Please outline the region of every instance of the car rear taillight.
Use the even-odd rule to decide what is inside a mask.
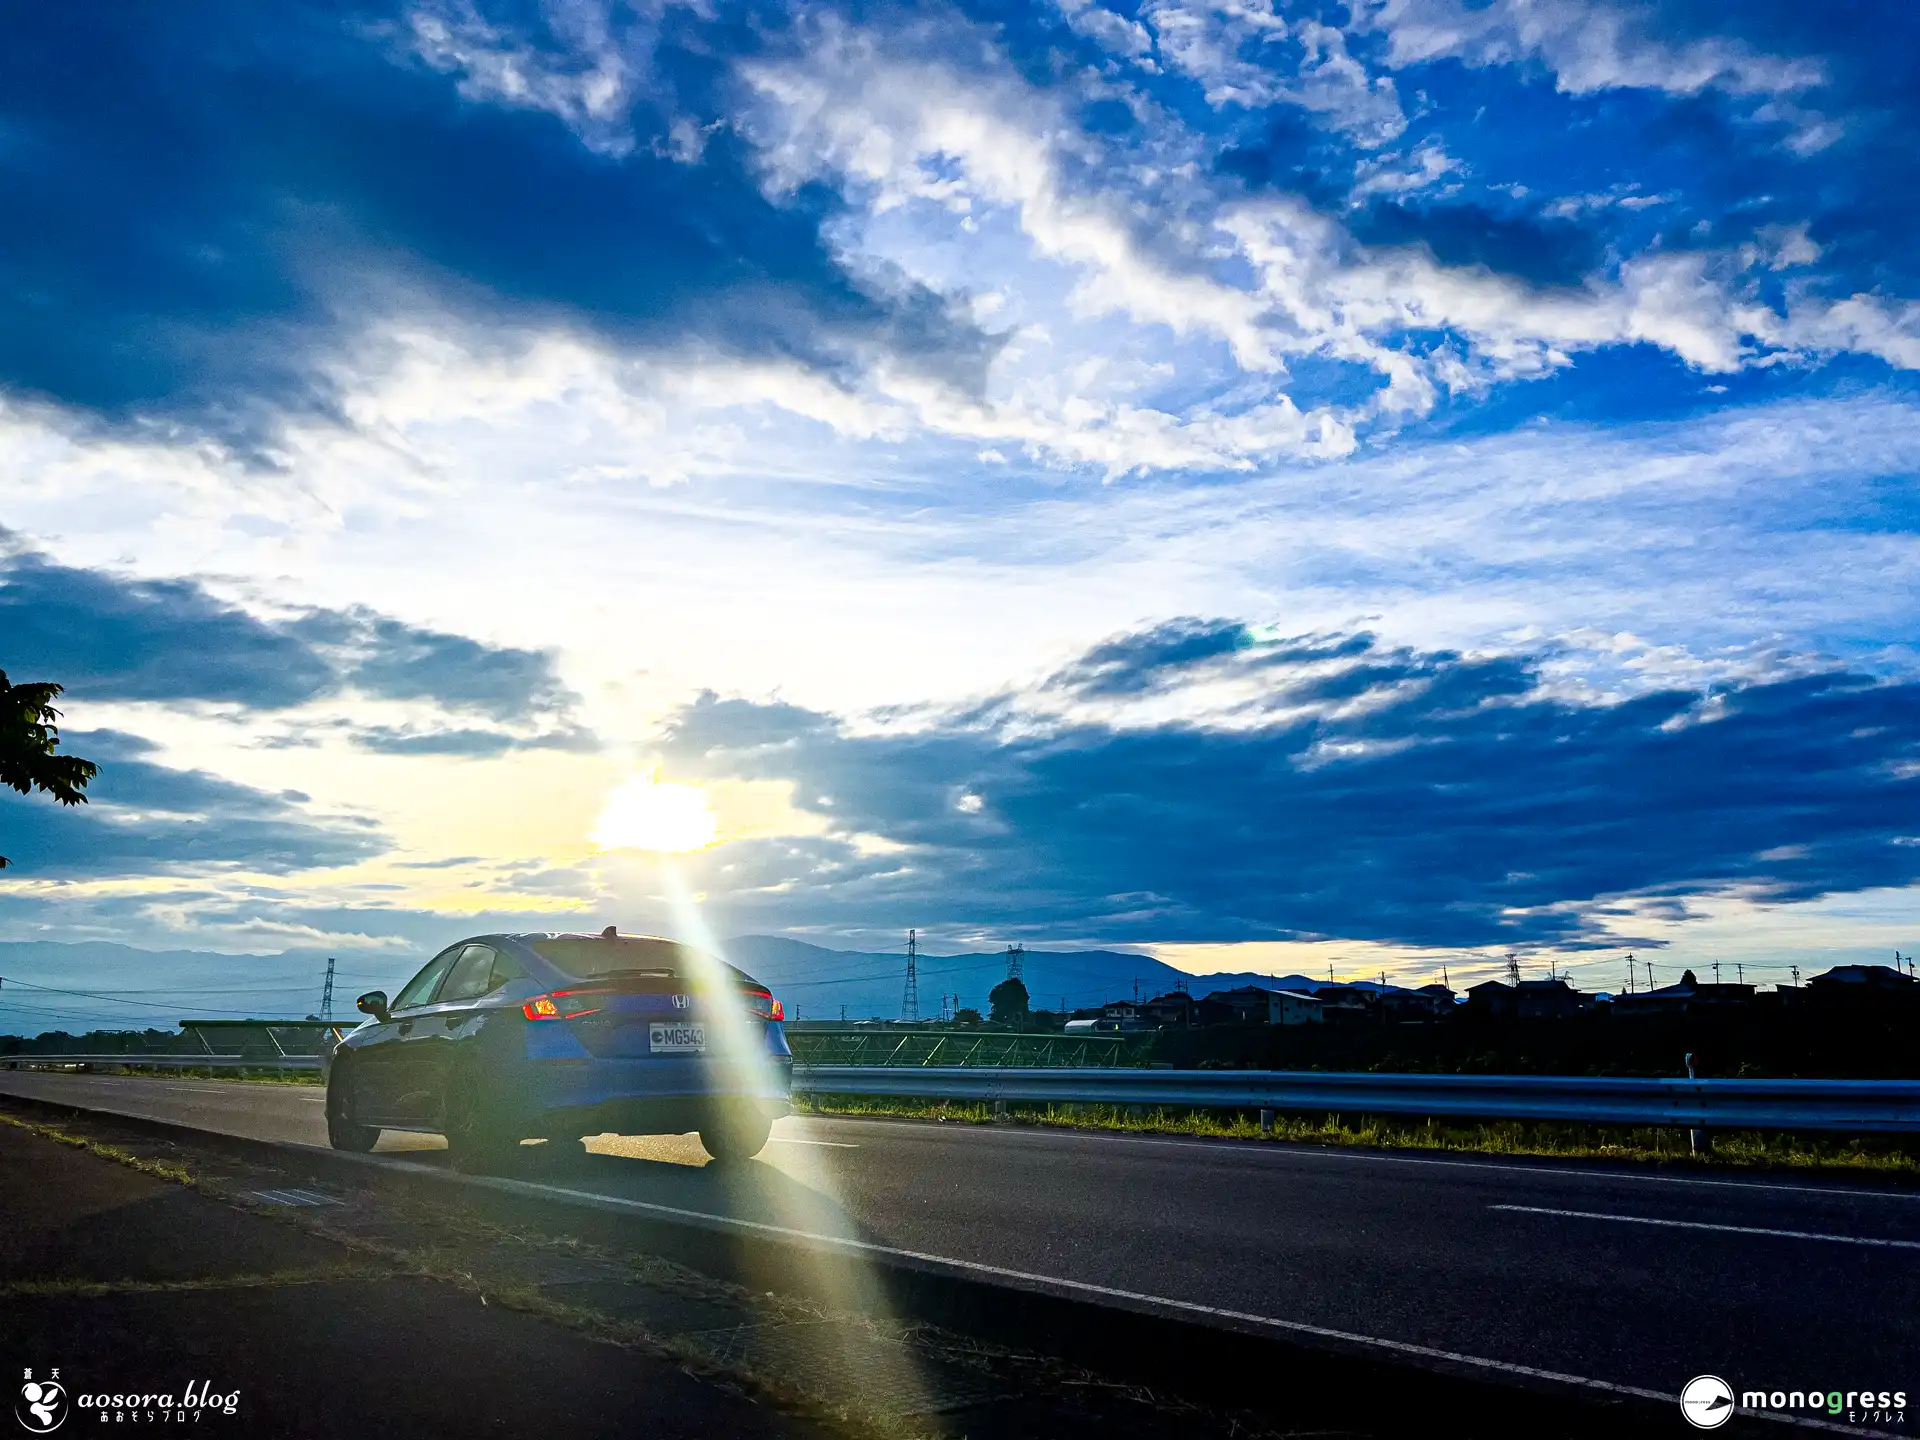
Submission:
[[[588,998],[605,992],[597,989],[554,990],[531,998],[522,1004],[523,1015],[530,1021],[569,1020],[598,1012],[603,1006],[582,1003]]]
[[[771,1021],[784,1021],[784,1005],[768,991],[764,989],[756,989],[743,992],[750,1011],[761,1019]]]

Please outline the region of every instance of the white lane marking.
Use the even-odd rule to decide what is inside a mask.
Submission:
[[[886,1120],[820,1116],[840,1124],[873,1126],[908,1125],[951,1134],[977,1132],[987,1138],[1041,1141],[1076,1140],[1085,1143],[1203,1150],[1215,1153],[1278,1159],[1301,1159],[1408,1165],[1539,1175],[1556,1175],[1592,1180],[1616,1180],[1843,1197],[1853,1199],[1920,1200],[1920,1190],[1898,1192],[1639,1173],[1625,1171],[1375,1154],[1299,1143],[1178,1140],[1124,1136],[1065,1127],[1035,1127],[1031,1129],[1004,1129],[981,1125],[942,1125],[916,1120]]]
[[[861,1148],[857,1143],[795,1137],[769,1136],[770,1143],[794,1144],[838,1148]]]
[[[1920,1241],[1843,1235],[1774,1228],[1679,1220],[1510,1204],[1494,1204],[1487,1207],[1492,1210],[1696,1230],[1821,1241],[1878,1247],[1920,1250]]]
[[[1678,1404],[1678,1395],[1431,1347],[1065,1278],[888,1246],[781,1225],[532,1182],[480,1176],[452,1176],[456,1181],[514,1192],[557,1196],[596,1207],[673,1217],[727,1229],[748,1231],[826,1246],[858,1254],[929,1263],[1004,1280],[1020,1281],[1057,1291],[1091,1295],[1184,1313],[1201,1315],[1394,1353],[1638,1398]],[[1845,1434],[1878,1436],[1885,1433],[1767,1411],[1740,1410],[1741,1415]],[[446,1172],[401,1162],[385,1162],[445,1177]]]
[[[270,1205],[299,1207],[330,1206],[343,1204],[340,1199],[303,1188],[287,1187],[288,1188],[257,1190],[251,1192],[254,1197]]]

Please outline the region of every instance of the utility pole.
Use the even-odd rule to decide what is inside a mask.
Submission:
[[[1717,986],[1720,982],[1720,974],[1721,964],[1717,959],[1711,963],[1714,977],[1714,984]]]
[[[844,1002],[840,1006],[840,1020],[842,1024],[846,1023],[847,1013],[847,1008]]]
[[[1644,963],[1646,970],[1648,987],[1650,992],[1656,988],[1652,963],[1649,961]]]
[[[1634,968],[1635,956],[1631,952],[1626,958],[1626,985],[1627,993],[1633,994],[1635,989],[1635,983]]]
[[[1447,965],[1443,961],[1443,978],[1442,983],[1444,987],[1450,990],[1450,978]]]
[[[917,980],[917,931],[910,929],[907,945],[907,964],[902,1006],[902,1019],[905,1023],[918,1024],[919,1014]]]
[[[336,961],[334,957],[328,957],[320,1009],[320,1018],[324,1021],[330,1021],[332,1017],[332,1009]]]
[[[1738,983],[1744,985],[1744,965],[1740,962],[1736,962],[1736,968]]]
[[[1799,967],[1795,966],[1790,966],[1790,970],[1793,986],[1798,988],[1800,981],[1800,974]]]

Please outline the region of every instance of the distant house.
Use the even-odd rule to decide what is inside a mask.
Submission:
[[[1467,988],[1467,1012],[1476,1019],[1511,1019],[1516,1013],[1515,992],[1513,986],[1497,981],[1487,981]]]
[[[1689,968],[1675,984],[1646,991],[1627,994],[1617,993],[1612,998],[1612,1013],[1617,1016],[1686,1012],[1751,1003],[1756,987],[1742,983],[1701,983]]]
[[[1368,983],[1314,985],[1309,993],[1320,1002],[1326,1023],[1353,1023],[1375,1020],[1381,1012],[1382,988]]]
[[[1565,980],[1522,980],[1516,985],[1498,981],[1488,981],[1468,988],[1468,1012],[1477,1017],[1492,1019],[1566,1019],[1586,1012],[1593,1006],[1593,997],[1570,986]]]
[[[1176,990],[1151,999],[1141,1007],[1144,1018],[1152,1028],[1188,1028],[1195,1024],[1197,1002],[1189,992]]]
[[[1381,993],[1378,1002],[1388,1018],[1396,1020],[1421,1020],[1441,1017],[1452,1013],[1456,1005],[1455,993],[1445,985],[1436,983],[1412,989],[1391,988]]]
[[[1075,1011],[1064,1027],[1065,1032],[1080,1033],[1091,1031],[1106,1033],[1120,1032],[1131,1033],[1152,1028],[1142,1006],[1132,1001],[1113,1001],[1094,1009]]]
[[[1920,993],[1920,981],[1891,967],[1882,965],[1842,965],[1807,980],[1807,989],[1821,997],[1878,994],[1895,994],[1908,995]]]
[[[1276,1025],[1292,1025],[1324,1023],[1325,1007],[1317,997],[1296,992],[1248,986],[1209,994],[1203,1003],[1230,1014],[1237,1022]]]

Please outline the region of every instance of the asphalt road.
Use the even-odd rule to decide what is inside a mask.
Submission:
[[[709,1166],[691,1138],[595,1140],[583,1160],[554,1167],[550,1183],[678,1209],[736,1217],[1192,1307],[1211,1307],[1362,1339],[1420,1363],[1429,1351],[1670,1395],[1704,1372],[1744,1389],[1901,1390],[1920,1402],[1920,1191],[1771,1176],[1712,1179],[1648,1170],[985,1126],[807,1118],[782,1122],[760,1163],[732,1170]],[[0,1072],[0,1089],[266,1139],[325,1144],[318,1088]],[[382,1148],[437,1143],[389,1134]]]

